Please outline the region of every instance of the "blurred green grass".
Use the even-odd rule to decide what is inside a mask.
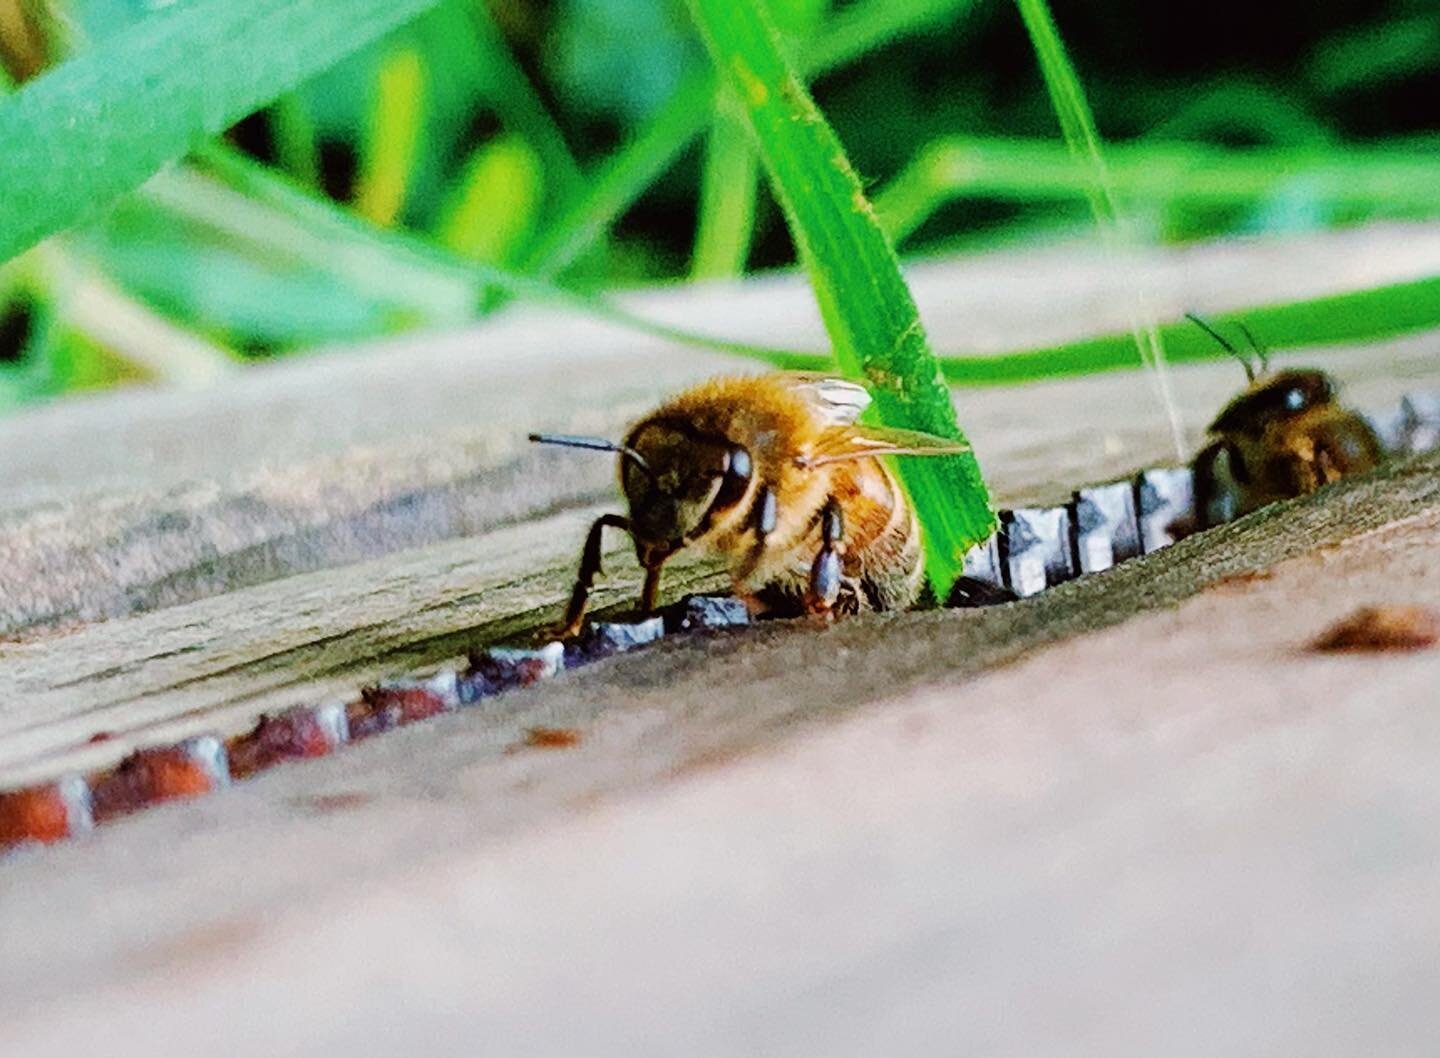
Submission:
[[[136,358],[68,310],[57,274],[78,267],[103,277],[192,358],[209,348],[218,362],[301,353],[318,345],[470,320],[511,297],[551,297],[614,316],[603,295],[637,282],[726,277],[794,263],[795,245],[761,171],[748,131],[718,85],[681,0],[440,0],[403,26],[381,33],[356,25],[312,38],[274,33],[225,75],[238,87],[233,109],[201,106],[194,127],[223,137],[103,213],[105,196],[77,200],[61,236],[0,266],[0,409],[144,376],[164,382],[194,375],[188,358]],[[1174,241],[1440,215],[1437,114],[1424,102],[1440,97],[1440,29],[1431,0],[1393,0],[1319,8],[1278,0],[1261,14],[1240,3],[1153,5],[1137,0],[1057,8],[1060,34],[1084,81],[1114,202],[1149,238]],[[1095,190],[1094,174],[1056,138],[1053,104],[1015,4],[1002,0],[769,0],[781,37],[875,198],[881,221],[906,253],[930,254],[1023,228],[1028,239],[1071,230]],[[0,19],[0,129],[20,98],[67,71],[67,64],[14,93],[39,64],[85,56],[201,6],[235,12],[237,28],[269,10],[223,0],[44,0],[21,23]],[[1283,317],[1265,332],[1278,347],[1353,332],[1357,317],[1379,329],[1398,296],[1392,288],[1360,306],[1306,308],[1303,328]],[[1021,378],[1117,366],[1113,346],[1106,352],[996,358],[987,377]],[[114,189],[151,163],[120,151],[84,180]],[[1392,317],[1417,326],[1440,324],[1440,305],[1423,301]],[[47,119],[80,113],[114,124],[116,113],[84,110],[79,87]],[[65,192],[35,171],[25,187],[44,209]],[[404,6],[336,7],[359,23]],[[178,131],[161,154],[174,157],[201,143]],[[1260,26],[1274,20],[1292,27],[1283,38]],[[780,362],[788,352],[739,349]]]

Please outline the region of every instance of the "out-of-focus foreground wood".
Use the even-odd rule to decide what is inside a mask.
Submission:
[[[1433,459],[1407,463],[1009,608],[858,619],[824,631],[789,625],[655,647],[193,802],[159,809],[81,840],[0,860],[0,1053],[389,1053],[1000,1054],[1419,1053],[1437,1034],[1433,874],[1440,834],[1440,656],[1435,651],[1316,653],[1321,631],[1363,605],[1440,605],[1440,488]],[[559,613],[586,518],[610,498],[608,460],[525,448],[528,429],[609,432],[675,384],[741,364],[569,317],[520,310],[472,330],[279,365],[200,394],[121,394],[44,409],[0,424],[0,617],[9,640],[0,645],[0,785],[115,761],[136,745],[249,725],[262,712],[437,664],[477,643],[523,634]],[[980,351],[1123,327],[1131,278],[1160,312],[1217,311],[1440,271],[1440,230],[1385,229],[1163,253],[1119,265],[1074,248],[927,264],[913,278],[937,346]],[[1137,373],[959,394],[961,417],[1003,502],[1040,498],[1172,455],[1148,381]],[[637,295],[637,310],[729,336],[817,348],[822,338],[804,286],[785,278],[738,288]],[[1361,407],[1440,384],[1440,338],[1428,335],[1323,356]],[[1223,362],[1172,373],[1192,434],[1240,380]],[[606,600],[634,591],[634,578],[618,564]],[[537,727],[573,733],[579,742],[544,749]]]

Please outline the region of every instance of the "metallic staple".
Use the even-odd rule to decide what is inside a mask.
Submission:
[[[1072,579],[1079,573],[1072,550],[1072,522],[1069,506],[1045,508],[1024,508],[1002,511],[1000,517],[999,546],[1004,558],[1002,569],[1007,585],[1015,595],[1022,598],[1034,595],[1053,585]]]
[[[1100,572],[1142,553],[1134,484],[1127,480],[1079,489],[1074,494],[1070,505],[1072,520],[1072,544],[1076,569],[1082,573]]]
[[[1083,574],[1102,571],[1129,559],[1157,551],[1194,532],[1198,524],[1193,474],[1189,466],[1148,468],[1131,479],[1078,489],[1066,507],[1001,510],[998,514],[999,529],[992,537],[974,546],[964,560],[962,589],[952,595],[949,606],[981,606],[1013,597],[1025,597]],[[1440,449],[1440,393],[1408,394],[1396,407],[1366,416],[1390,456],[1397,457]],[[1064,533],[1068,533],[1069,566],[1054,560]],[[975,589],[989,587],[993,595]]]
[[[656,616],[635,622],[600,622],[575,643],[548,642],[536,649],[495,647],[475,653],[463,669],[447,669],[427,679],[397,678],[366,689],[353,701],[333,701],[260,719],[252,731],[226,744],[210,735],[138,750],[113,767],[89,776],[70,775],[39,785],[0,793],[0,852],[80,835],[101,824],[166,800],[209,792],[257,772],[285,761],[325,755],[351,742],[523,687],[607,656],[641,648],[671,634],[744,627],[750,620],[744,604],[730,597],[692,595]],[[980,605],[1038,594],[1047,588],[1166,547],[1196,525],[1193,479],[1188,466],[1145,469],[1132,479],[1079,488],[1065,506],[1000,511],[998,532],[966,554],[960,591],[950,605]],[[1367,417],[1392,456],[1415,454],[1440,447],[1440,393],[1408,395],[1397,408]],[[297,727],[319,736],[296,742]]]

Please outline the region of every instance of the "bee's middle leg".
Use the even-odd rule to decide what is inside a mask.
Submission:
[[[843,534],[843,517],[840,505],[831,497],[822,509],[820,517],[821,547],[811,567],[804,601],[806,612],[827,617],[835,611],[843,590],[847,585],[843,575],[841,559]]]

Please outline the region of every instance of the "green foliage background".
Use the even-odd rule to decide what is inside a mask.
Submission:
[[[66,237],[62,252],[224,359],[282,355],[326,342],[462,320],[516,295],[569,296],[645,281],[732,275],[791,264],[796,250],[733,102],[718,87],[683,0],[419,0],[344,5],[340,24],[302,23],[308,0],[229,3],[218,0],[25,0],[48,62],[87,55],[190,13],[216,23],[216,53],[192,68],[192,100],[221,141],[204,156],[104,210],[105,197],[76,198],[66,223],[99,217]],[[1348,224],[1378,217],[1434,217],[1440,210],[1437,169],[1440,27],[1430,0],[1267,5],[1114,0],[1059,3],[1053,10],[1105,141],[1115,196],[1144,237],[1162,241]],[[1009,0],[769,0],[770,13],[902,252],[914,255],[1071,232],[1087,224],[1091,179],[1066,149],[1022,20]],[[49,250],[22,256],[0,269],[0,407],[167,370],[165,360],[144,364],[67,316]],[[67,196],[63,179],[5,165],[23,151],[0,157],[10,218]],[[66,171],[99,167],[123,184],[135,156],[124,148]],[[62,93],[22,118],[59,124],[78,100]],[[27,70],[12,26],[4,56],[15,81]],[[140,63],[94,70],[93,79],[152,76]],[[141,119],[119,107],[79,113],[101,124]],[[388,261],[401,278],[377,283],[365,270]],[[9,223],[0,248],[25,245],[23,225]],[[0,130],[18,144],[20,127],[0,110]],[[185,56],[160,52],[153,61],[184,67]],[[177,130],[162,119],[147,134],[153,139]]]

